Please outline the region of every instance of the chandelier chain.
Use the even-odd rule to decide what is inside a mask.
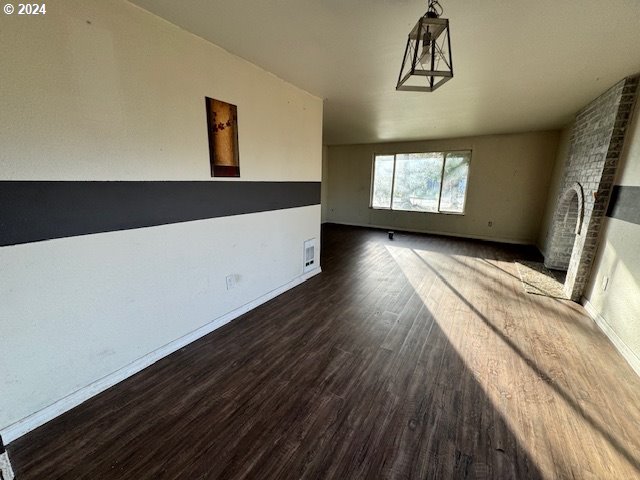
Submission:
[[[428,7],[427,14],[431,13],[435,15],[436,17],[440,17],[441,16],[443,12],[443,8],[439,2],[438,0],[429,0],[428,3]]]

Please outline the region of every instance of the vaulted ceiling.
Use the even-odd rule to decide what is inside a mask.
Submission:
[[[324,99],[324,144],[364,143],[452,137],[558,128],[566,124],[577,110],[622,78],[640,72],[640,0],[483,0],[441,0],[445,17],[450,20],[455,77],[434,93],[396,92],[395,87],[408,32],[426,10],[426,2],[410,0],[271,0],[267,1],[227,0],[131,0],[137,5],[227,50]]]

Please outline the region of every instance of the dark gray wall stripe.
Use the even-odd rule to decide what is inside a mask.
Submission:
[[[115,181],[111,182],[75,181],[0,181],[0,246],[4,246],[79,235],[138,228],[196,220],[276,210],[320,204],[320,182],[175,181]]]
[[[640,186],[626,186],[614,185],[607,213],[608,217],[614,218],[636,224],[640,225]]]

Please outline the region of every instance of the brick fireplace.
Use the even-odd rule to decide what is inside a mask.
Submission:
[[[572,128],[569,151],[566,159],[562,181],[549,234],[549,246],[546,253],[545,267],[567,271],[564,289],[568,297],[576,301],[580,299],[587,281],[598,244],[599,234],[611,193],[620,156],[622,152],[625,136],[637,95],[639,77],[629,77],[618,83],[578,113]]]

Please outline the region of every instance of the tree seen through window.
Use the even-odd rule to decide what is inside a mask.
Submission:
[[[439,152],[381,155],[376,155],[374,159],[374,173],[371,206],[375,208],[410,211],[459,213],[463,213],[464,209],[471,152]]]

